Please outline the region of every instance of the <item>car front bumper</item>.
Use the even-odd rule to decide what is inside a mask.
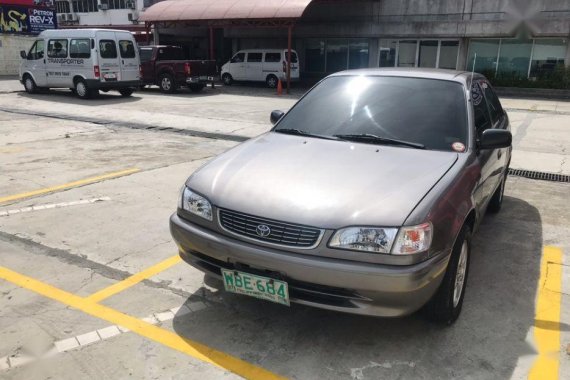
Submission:
[[[186,262],[200,270],[221,279],[221,269],[231,269],[283,280],[289,284],[290,300],[294,302],[321,308],[356,314],[389,317],[396,317],[411,314],[423,306],[435,293],[441,282],[448,264],[449,256],[442,254],[417,264],[406,266],[382,265],[340,260],[288,252],[283,250],[264,247],[239,240],[202,227],[181,218],[175,212],[170,219],[170,230],[182,257]]]

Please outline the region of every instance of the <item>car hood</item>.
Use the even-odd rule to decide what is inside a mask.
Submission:
[[[187,186],[206,197],[216,206],[281,221],[331,229],[352,225],[402,226],[409,214],[430,190],[457,161],[457,153],[413,149],[404,147],[384,146],[311,138],[272,133],[267,133],[222,154],[201,168],[188,179]]]

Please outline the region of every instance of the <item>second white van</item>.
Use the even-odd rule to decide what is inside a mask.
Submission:
[[[39,89],[58,88],[69,88],[81,98],[88,98],[97,94],[99,90],[105,91],[116,90],[123,96],[130,96],[136,88],[140,87],[140,60],[137,45],[131,32],[116,30],[92,29],[64,29],[62,30],[47,30],[40,33],[28,52],[21,51],[22,61],[19,74],[20,80],[27,92],[32,93]]]
[[[251,49],[249,50],[241,50],[234,55],[231,60],[222,66],[221,74],[221,78],[224,84],[230,85],[235,81],[256,81],[265,82],[269,88],[276,88],[279,79],[285,83],[287,75],[287,50],[275,49]],[[291,80],[295,81],[299,80],[299,60],[296,51],[292,50],[291,59]]]

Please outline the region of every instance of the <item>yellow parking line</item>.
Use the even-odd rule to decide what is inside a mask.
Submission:
[[[76,181],[50,187],[46,188],[18,194],[8,196],[0,197],[0,203],[24,199],[35,196],[50,193],[97,182],[107,179],[115,178],[131,174],[141,170],[137,168],[132,168],[130,169],[124,170],[103,175],[84,179]]]
[[[537,297],[534,330],[534,336],[538,352],[538,357],[535,361],[529,375],[529,380],[557,380],[559,376],[560,327],[561,301],[562,269],[562,252],[559,248],[548,246],[544,248],[541,261],[540,274]]]
[[[214,365],[248,379],[285,379],[267,370],[202,344],[180,336],[172,332],[153,325],[105,306],[91,302],[85,299],[34,279],[0,266],[0,278],[20,287],[24,288],[108,322],[124,327],[144,337],[197,359]]]
[[[175,255],[157,264],[131,276],[126,279],[99,291],[87,297],[86,300],[92,302],[97,303],[113,295],[123,291],[128,288],[167,269],[180,262],[181,260],[179,256]]]

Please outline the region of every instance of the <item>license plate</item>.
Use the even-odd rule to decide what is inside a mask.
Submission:
[[[116,74],[114,73],[106,73],[102,76],[106,79],[116,79]]]
[[[225,290],[231,292],[250,296],[288,306],[290,306],[288,287],[287,283],[285,282],[269,278],[231,270],[222,270],[223,279]]]

